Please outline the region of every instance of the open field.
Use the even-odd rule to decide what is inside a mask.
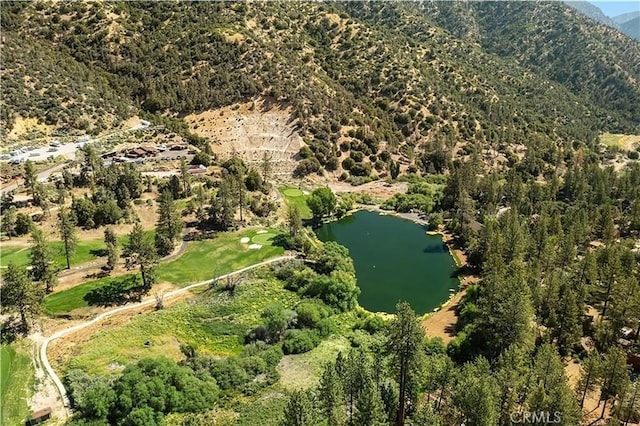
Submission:
[[[19,343],[15,343],[10,345],[4,345],[0,346],[0,389],[1,413],[0,424],[5,425],[14,425],[23,424],[29,413],[29,409],[27,403],[30,393],[34,375],[32,363],[28,353],[28,348],[24,347]]]
[[[225,356],[241,353],[246,332],[262,323],[260,316],[266,306],[277,301],[291,308],[299,298],[295,293],[285,290],[279,281],[269,278],[247,278],[239,283],[233,295],[219,288],[209,288],[200,295],[166,309],[135,316],[131,319],[114,317],[102,323],[55,342],[51,348],[50,359],[64,370],[71,368],[82,368],[94,374],[116,373],[125,365],[144,357],[166,356],[175,359],[181,359],[180,344],[187,343],[195,347],[200,353]]]
[[[640,144],[640,135],[611,134],[613,133],[603,133],[600,137],[600,142],[608,146],[616,146],[622,149],[629,150],[633,149]]]
[[[283,186],[278,189],[288,203],[295,206],[299,209],[302,219],[312,219],[312,214],[306,202],[307,197],[302,190],[294,187]]]
[[[211,240],[194,241],[190,242],[184,254],[175,260],[159,265],[156,269],[157,283],[167,282],[183,287],[191,283],[209,279],[281,254],[285,251],[281,248],[265,244],[259,249],[252,249],[239,241],[243,237],[251,239],[257,236],[275,235],[275,230],[265,234],[259,234],[256,229],[242,232],[221,233]],[[132,274],[113,278],[109,277],[84,283],[69,289],[49,295],[45,298],[44,307],[46,312],[53,314],[68,312],[88,306],[83,297],[90,291],[114,281],[128,279]]]
[[[308,388],[317,384],[322,372],[325,363],[335,359],[339,352],[347,352],[351,346],[348,340],[342,336],[334,335],[320,343],[317,347],[306,353],[294,355],[285,355],[280,362],[277,367],[278,372],[281,376],[280,381],[283,387],[289,390]]]

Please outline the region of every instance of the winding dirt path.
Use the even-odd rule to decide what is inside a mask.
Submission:
[[[64,385],[51,366],[48,359],[47,352],[48,345],[53,341],[67,335],[97,323],[111,316],[125,311],[139,309],[152,304],[156,303],[154,296],[135,304],[118,307],[103,313],[91,320],[57,331],[51,336],[45,337],[40,340],[39,359],[46,372],[55,385],[61,397],[64,408],[59,411],[67,416],[69,415],[68,409],[70,402]],[[165,294],[164,300],[170,299],[185,293],[195,288],[209,284],[217,280],[243,273],[263,266],[282,261],[295,259],[295,256],[289,255],[281,256],[257,263],[215,278],[195,283],[188,286]]]

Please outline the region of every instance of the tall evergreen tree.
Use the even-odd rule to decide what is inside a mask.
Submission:
[[[118,245],[118,241],[114,232],[112,228],[107,227],[104,232],[104,240],[107,252],[107,262],[106,266],[108,271],[112,271],[116,267],[118,259],[119,253]]]
[[[67,210],[64,205],[60,207],[58,214],[58,222],[57,227],[64,246],[67,269],[70,269],[70,258],[75,252],[78,240],[76,233],[76,226],[75,221],[71,213]]]
[[[12,263],[9,263],[5,272],[1,289],[2,297],[2,303],[0,306],[0,311],[4,314],[17,312],[20,316],[21,322],[24,330],[28,334],[30,320],[40,312],[43,298],[44,292],[40,284],[30,282],[26,274],[24,269],[19,267]]]
[[[419,372],[423,360],[422,351],[422,345],[424,338],[424,331],[421,327],[414,312],[408,303],[403,302],[396,305],[396,317],[392,320],[387,332],[387,352],[390,356],[393,368],[399,384],[398,408],[396,422],[398,426],[404,425],[406,414],[406,409],[408,400],[409,384]]]
[[[357,410],[352,422],[350,423],[356,426],[384,426],[388,425],[387,419],[384,411],[384,407],[379,390],[370,374],[364,381],[355,405]]]
[[[499,419],[499,388],[494,377],[492,375],[488,361],[485,358],[481,357],[474,362],[465,364],[462,369],[457,379],[452,398],[453,404],[459,413],[457,418],[460,424],[462,423],[480,426],[492,426],[497,424]]]
[[[35,193],[35,189],[37,181],[37,177],[35,167],[31,160],[27,160],[24,164],[24,183],[28,193],[33,195]]]
[[[182,192],[184,197],[187,197],[191,195],[191,177],[188,171],[188,167],[185,159],[181,159],[180,166],[180,177],[182,185]]]
[[[284,418],[281,424],[283,426],[307,426],[317,424],[317,414],[315,410],[313,397],[309,391],[296,390],[292,392],[284,411]]]
[[[344,413],[342,388],[340,380],[336,372],[336,367],[334,363],[329,363],[325,366],[318,388],[318,396],[320,412],[327,421],[327,426],[337,426],[343,424]]]
[[[159,200],[158,221],[156,228],[155,243],[156,248],[159,254],[164,255],[168,255],[173,249],[182,232],[183,224],[181,217],[175,205],[171,192],[167,190],[162,192]]]
[[[45,237],[43,231],[39,228],[34,226],[31,234],[33,242],[30,254],[30,262],[31,268],[30,273],[32,280],[44,283],[47,294],[51,292],[57,281],[56,272],[56,268],[54,261],[48,242]]]
[[[140,223],[137,222],[129,235],[129,241],[124,251],[124,255],[126,259],[125,265],[127,269],[139,268],[141,275],[143,287],[149,290],[155,281],[154,268],[157,261],[157,257],[153,243],[145,233]]]
[[[629,372],[627,368],[626,353],[620,347],[613,347],[604,355],[603,359],[601,372],[602,376],[602,383],[600,400],[604,402],[600,417],[601,419],[604,415],[608,401],[616,397],[625,393],[630,383]]]
[[[586,357],[582,363],[582,374],[577,385],[576,390],[580,399],[580,408],[582,409],[588,393],[597,389],[599,385],[602,374],[601,370],[602,368],[602,357],[598,352],[594,350]]]
[[[563,365],[555,348],[548,343],[539,348],[534,360],[532,372],[533,374],[531,388],[528,395],[528,411],[534,412],[559,413],[560,425],[567,426],[579,424],[581,413],[574,394],[567,381]]]

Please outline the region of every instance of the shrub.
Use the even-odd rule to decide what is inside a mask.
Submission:
[[[206,153],[202,151],[198,151],[194,156],[191,162],[192,165],[200,165],[209,166],[211,163],[211,156]]]
[[[320,343],[320,339],[318,335],[315,331],[307,330],[299,330],[296,329],[287,331],[284,336],[283,351],[286,354],[298,354],[307,352],[315,347]]]
[[[298,319],[298,325],[301,327],[315,328],[320,321],[328,316],[329,313],[327,307],[323,303],[316,300],[306,300],[301,302],[300,302],[296,308]]]

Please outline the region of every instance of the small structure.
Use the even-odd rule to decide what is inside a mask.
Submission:
[[[31,418],[25,423],[28,425],[36,425],[44,422],[50,419],[52,411],[50,407],[46,407],[46,408],[33,412],[32,411]]]
[[[158,152],[158,150],[153,147],[141,147],[139,148],[147,153],[147,155],[156,155]]]
[[[126,157],[131,158],[139,158],[144,157],[148,154],[147,153],[144,149],[140,148],[136,148],[130,150],[126,152]]]

